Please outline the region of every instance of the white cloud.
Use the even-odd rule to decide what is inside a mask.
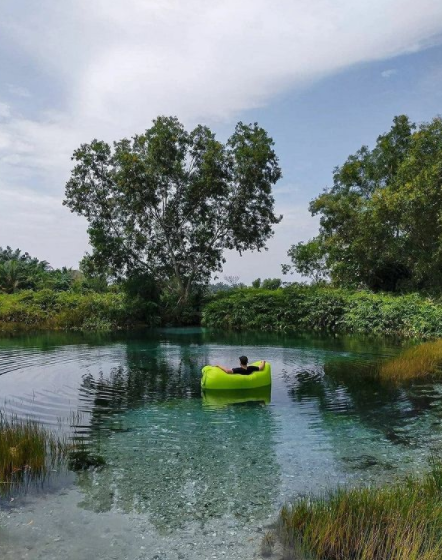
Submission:
[[[381,72],[381,76],[386,79],[388,79],[394,75],[397,74],[397,70],[395,69],[388,69]]]
[[[12,84],[7,84],[7,88],[9,92],[13,95],[18,97],[27,98],[31,97],[31,95],[29,91],[25,88],[21,86]]]
[[[442,1],[423,0],[419,3],[401,0],[280,0],[275,3],[268,0],[220,0],[214,3],[203,0],[63,0],[40,0],[37,8],[33,0],[4,0],[0,22],[0,34],[10,42],[26,63],[38,69],[49,97],[52,91],[62,92],[56,102],[59,112],[46,111],[27,118],[0,103],[0,188],[17,189],[43,189],[60,201],[71,164],[70,155],[78,145],[95,137],[111,140],[143,130],[157,114],[175,114],[188,125],[203,121],[211,124],[236,118],[242,111],[264,105],[286,89],[300,87],[359,63],[387,59],[403,53],[416,51],[437,41],[442,29]],[[27,90],[16,85],[5,85],[20,98],[20,103],[30,103]],[[17,218],[16,228],[22,227]]]
[[[8,245],[14,248],[19,248],[42,260],[48,260],[52,266],[58,267],[65,266],[77,266],[88,246],[85,220],[71,214],[68,209],[61,205],[59,197],[50,196],[39,194],[27,189],[18,190],[14,188],[0,187],[0,246],[4,247]]]
[[[10,108],[8,104],[1,102],[0,103],[0,118],[6,118],[10,116]]]

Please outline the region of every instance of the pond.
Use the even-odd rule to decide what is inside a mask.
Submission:
[[[396,341],[339,336],[275,335],[264,333],[231,334],[192,329],[169,329],[120,335],[42,334],[0,339],[0,408],[21,418],[35,418],[55,432],[83,442],[85,448],[105,459],[105,467],[75,473],[61,467],[24,491],[0,498],[0,558],[58,559],[202,559],[206,558],[249,559],[259,557],[259,543],[285,501],[310,492],[318,493],[341,484],[366,484],[390,481],[405,474],[424,472],[430,455],[441,451],[442,384],[422,383],[400,388],[378,383],[371,374],[376,363],[398,353],[400,346]],[[252,361],[265,358],[272,364],[272,394],[222,395],[200,393],[200,369],[209,362],[235,366],[243,353]]]

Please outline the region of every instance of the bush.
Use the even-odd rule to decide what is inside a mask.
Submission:
[[[130,327],[139,324],[150,326],[158,324],[158,310],[156,305],[151,302],[142,302],[135,298],[130,298],[123,293],[116,292],[100,293],[91,293],[57,292],[47,289],[35,292],[31,291],[25,291],[14,294],[0,294],[0,330],[12,325],[29,328],[96,330],[111,330]]]
[[[293,285],[275,290],[265,290],[261,288],[249,288],[221,294],[209,301],[203,310],[203,324],[209,327],[241,330],[254,329],[278,331],[309,330],[381,335],[397,335],[409,337],[433,337],[442,336],[442,305],[439,301],[416,294],[405,295],[377,294],[366,291],[358,291],[334,288],[327,286],[310,286],[299,284]]]

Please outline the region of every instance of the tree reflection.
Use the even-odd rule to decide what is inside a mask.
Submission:
[[[200,363],[209,360],[202,347],[197,353],[191,344],[171,344],[170,339],[166,342],[158,339],[155,343],[128,346],[126,364],[113,368],[107,376],[84,375],[81,391],[84,408],[91,416],[90,428],[86,435],[89,446],[99,452],[106,462],[104,469],[78,473],[78,482],[84,493],[83,507],[99,511],[117,508],[127,512],[145,512],[158,529],[172,529],[193,521],[204,521],[229,514],[245,521],[263,518],[271,507],[280,475],[274,448],[274,426],[271,410],[263,404],[269,401],[270,394],[260,395],[242,404],[232,404],[236,399],[214,405],[210,399],[201,400]]]

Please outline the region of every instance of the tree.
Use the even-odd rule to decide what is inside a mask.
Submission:
[[[340,167],[335,169],[333,187],[313,200],[310,205],[311,214],[321,216],[319,235],[311,241],[292,246],[289,252],[293,268],[302,274],[315,277],[330,277],[335,284],[347,286],[364,286],[372,289],[393,291],[422,289],[437,290],[442,289],[442,120],[438,117],[417,127],[405,116],[394,117],[392,129],[379,137],[373,150],[363,147]]]
[[[282,282],[280,278],[267,278],[262,281],[261,288],[269,290],[275,290],[281,287],[282,283]]]
[[[73,155],[75,166],[66,187],[65,205],[88,220],[90,241],[93,248],[92,258],[98,266],[111,269],[115,277],[127,277],[133,274],[148,273],[159,282],[174,286],[184,302],[195,286],[207,283],[212,272],[222,270],[224,250],[261,250],[273,232],[272,227],[282,219],[275,215],[272,187],[282,176],[271,138],[257,124],[249,125],[238,123],[233,134],[225,145],[218,141],[212,131],[203,125],[188,133],[175,117],[159,117],[145,133],[114,143],[113,149],[105,142],[96,140],[81,146]]]
[[[0,247],[0,292],[13,293],[21,289],[35,289],[43,279],[52,269],[46,261],[40,261],[36,258],[31,257],[28,253],[22,253],[20,249],[13,250],[9,245],[5,250]]]

